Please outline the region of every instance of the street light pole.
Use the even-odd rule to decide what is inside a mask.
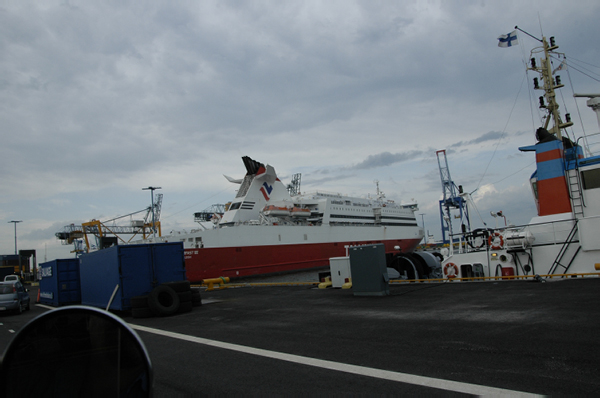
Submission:
[[[154,199],[153,201],[154,197],[153,193],[155,189],[156,190],[161,189],[161,187],[155,187],[149,186],[151,187],[144,188],[141,190],[150,190],[151,192],[151,201],[152,221],[152,225],[153,239],[155,239],[155,233],[156,229],[155,222]]]
[[[17,248],[17,233],[16,224],[22,222],[22,220],[15,221],[13,220],[14,221],[9,221],[9,223],[14,223],[14,231],[15,239],[15,255],[19,254],[18,253]]]
[[[421,213],[418,215],[421,215],[422,219],[422,225],[424,232],[424,243],[427,243],[427,233],[425,229],[424,221],[424,217],[425,213]]]

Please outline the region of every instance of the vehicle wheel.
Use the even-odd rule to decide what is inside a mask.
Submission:
[[[22,305],[22,303],[19,303],[18,308],[14,311],[18,314],[22,314],[23,310]]]
[[[31,310],[30,309],[30,302],[28,302],[26,308],[27,311]]]
[[[149,307],[155,315],[162,316],[167,316],[175,314],[179,308],[180,302],[178,294],[170,287],[164,284],[158,286],[152,290],[148,297],[148,301]]]
[[[151,309],[147,307],[145,308],[132,308],[132,316],[135,318],[147,318],[155,316]]]

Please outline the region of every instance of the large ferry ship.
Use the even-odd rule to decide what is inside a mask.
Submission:
[[[166,236],[148,238],[145,242],[165,242],[180,241],[184,242],[187,277],[192,282],[218,277],[237,277],[284,272],[327,266],[331,257],[347,256],[347,247],[382,242],[388,254],[411,253],[424,237],[424,230],[418,226],[415,214],[417,207],[416,203],[402,205],[387,199],[377,188],[377,194],[370,198],[351,197],[333,193],[319,192],[302,194],[291,192],[278,178],[274,168],[247,157],[242,157],[247,172],[242,180],[225,177],[231,182],[239,185],[236,197],[226,205],[223,212],[205,213],[202,220],[213,223],[208,227],[204,226],[188,233],[176,233]]]
[[[539,98],[539,107],[546,112],[543,126],[536,130],[537,144],[519,148],[520,152],[535,152],[536,169],[530,178],[533,198],[537,207],[537,215],[526,225],[492,229],[477,229],[471,232],[458,234],[453,238],[460,240],[459,247],[450,246],[451,252],[442,263],[444,277],[450,279],[488,277],[509,278],[530,276],[542,281],[544,277],[560,277],[591,274],[597,277],[600,266],[600,156],[594,156],[587,141],[599,135],[593,134],[574,140],[568,138],[566,128],[573,125],[568,114],[563,121],[560,115],[555,90],[562,87],[560,77],[554,73],[563,67],[552,68],[552,60],[560,59],[553,37],[549,43],[544,36],[540,41],[542,46],[533,49],[528,70],[538,73],[541,80],[533,79],[533,89],[543,91],[543,96]],[[575,94],[576,97],[588,97],[587,105],[596,112],[600,126],[600,94]],[[543,54],[538,64],[535,57],[537,53]]]

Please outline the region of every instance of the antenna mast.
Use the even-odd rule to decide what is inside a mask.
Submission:
[[[570,114],[565,114],[566,122],[561,121],[559,110],[559,106],[556,100],[555,88],[564,87],[558,75],[554,77],[554,72],[561,69],[562,64],[553,71],[550,57],[550,53],[554,52],[559,47],[555,43],[554,37],[550,37],[549,43],[545,36],[540,40],[515,26],[515,28],[527,34],[542,43],[541,47],[534,48],[531,52],[530,66],[527,68],[540,74],[543,85],[540,85],[538,78],[533,78],[534,89],[544,91],[543,95],[539,97],[539,108],[546,110],[548,114],[545,117],[544,127],[549,133],[554,134],[560,141],[562,138],[561,130],[573,125],[570,118]],[[535,53],[540,53],[543,52],[543,58],[540,59],[540,64],[538,65],[534,56]],[[554,121],[553,127],[549,127],[551,119]]]

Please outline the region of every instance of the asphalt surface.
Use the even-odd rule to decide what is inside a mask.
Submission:
[[[123,314],[123,319],[136,329],[148,349],[154,369],[154,397],[223,396],[297,396],[301,395],[380,396],[423,395],[432,396],[471,395],[518,395],[525,393],[548,395],[597,395],[600,390],[599,296],[600,278],[540,282],[526,281],[391,285],[389,297],[357,297],[349,290],[301,287],[247,287],[203,292],[204,305],[191,312],[170,317],[137,319]],[[0,349],[4,349],[10,339],[27,320],[47,309],[32,304],[32,310],[21,315],[0,315]]]

